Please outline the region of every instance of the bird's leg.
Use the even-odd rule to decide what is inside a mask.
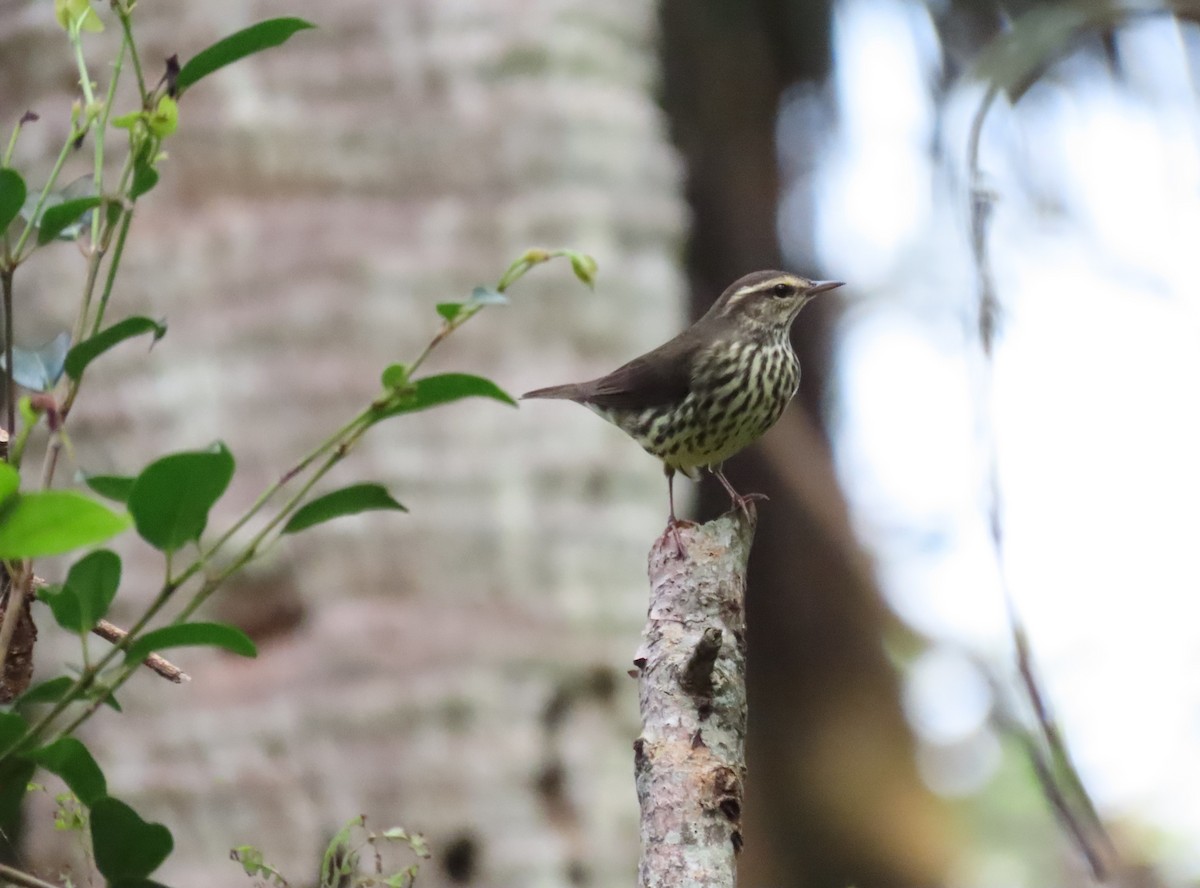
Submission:
[[[749,504],[756,500],[768,501],[768,497],[761,493],[750,493],[743,495],[738,493],[723,473],[723,463],[708,467],[712,474],[719,480],[731,497],[732,505],[740,510],[750,519]]]
[[[664,470],[667,478],[669,499],[669,520],[666,534],[670,536],[673,543],[677,557],[682,559],[686,553],[679,531],[680,526],[694,526],[694,522],[681,520],[676,517],[673,498],[673,481],[676,470],[672,466],[664,465]]]
[[[669,526],[673,527],[677,524],[677,520],[674,506],[673,495],[673,481],[676,470],[672,467],[668,466],[664,466],[664,471],[667,479],[669,500]]]

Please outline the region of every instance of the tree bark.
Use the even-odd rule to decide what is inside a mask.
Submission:
[[[669,536],[660,537],[649,556],[651,599],[643,640],[636,659],[643,730],[634,745],[637,792],[641,809],[641,856],[639,876],[642,888],[733,888],[736,876],[736,857],[743,843],[741,818],[745,772],[745,740],[747,723],[745,613],[746,568],[757,520],[751,504],[746,512],[735,510],[703,525],[678,531],[686,553],[680,559]]]

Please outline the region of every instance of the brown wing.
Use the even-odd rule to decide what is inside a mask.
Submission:
[[[605,376],[589,381],[540,389],[524,394],[522,398],[563,398],[594,405],[603,409],[638,410],[682,400],[690,390],[692,361],[699,345],[703,340],[702,321],[652,351],[632,360]]]
[[[689,393],[691,380],[691,358],[694,351],[689,330],[654,350],[625,364],[604,377],[581,384],[577,399],[606,409],[639,410],[681,400]]]

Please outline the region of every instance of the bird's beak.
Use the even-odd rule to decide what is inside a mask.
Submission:
[[[829,281],[813,281],[811,286],[807,290],[808,294],[814,295],[835,289],[839,287],[844,286],[844,282],[831,280]]]

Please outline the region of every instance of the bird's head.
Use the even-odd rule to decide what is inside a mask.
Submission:
[[[713,306],[710,313],[716,316],[749,323],[755,327],[787,330],[802,307],[818,294],[842,286],[841,281],[814,281],[784,271],[760,271],[746,275],[730,285]]]

